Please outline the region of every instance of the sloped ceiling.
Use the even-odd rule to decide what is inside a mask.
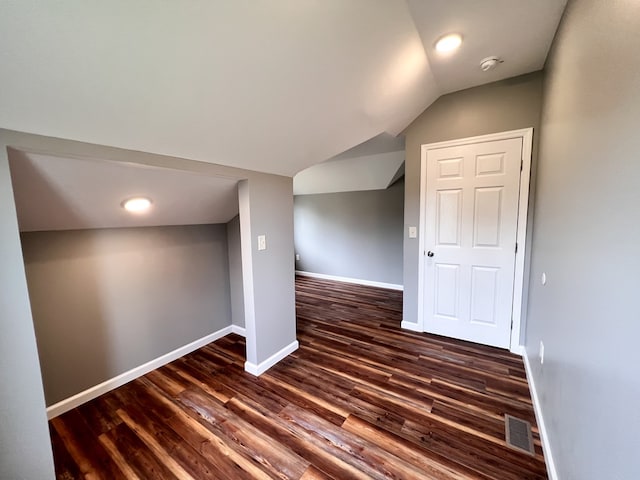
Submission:
[[[405,147],[405,140],[403,136],[393,136],[387,133],[383,133],[375,137],[374,137],[367,141],[355,146],[344,152],[331,158],[331,160],[342,160],[365,157],[373,155],[395,152],[404,151]]]
[[[0,125],[7,128],[293,176],[296,172],[386,131],[396,134],[439,95],[419,36],[404,0],[333,0],[311,1],[198,0],[159,2],[155,0],[112,0],[105,2],[78,0],[44,1],[24,0],[17,2],[0,2]]]
[[[491,0],[487,1],[469,0],[408,0],[408,4],[423,42],[430,66],[435,77],[441,94],[448,93],[542,69],[566,4],[566,0]],[[454,55],[438,55],[433,47],[437,38],[448,32],[460,32],[464,37],[463,47]],[[505,61],[497,69],[484,73],[479,66],[481,59],[494,55]]]
[[[385,189],[404,173],[405,145],[404,137],[395,137],[388,134],[381,134],[324,162],[312,166],[303,170],[293,177],[293,187],[294,195],[301,195]]]
[[[193,174],[187,172],[107,161],[66,158],[26,152],[10,149],[9,160],[20,231],[72,230],[76,229],[208,224],[225,223],[238,214],[237,181],[233,179]],[[152,208],[143,214],[130,214],[122,208],[121,202],[135,196],[147,196],[153,201]]]
[[[512,1],[368,0],[199,0],[159,2],[155,0],[55,0],[0,1],[0,127],[130,149],[175,156],[290,176],[382,133],[396,135],[442,93],[477,83],[477,56],[505,52],[504,74],[513,75],[541,67],[565,3],[561,0]],[[459,62],[437,60],[431,55],[433,36],[474,25],[483,22],[470,33],[463,46],[471,52]],[[514,31],[525,36],[523,41],[514,41]],[[512,56],[507,44],[518,46]],[[527,60],[515,63],[516,53]],[[497,79],[487,75],[482,81]]]
[[[293,190],[296,195],[343,192],[384,189],[388,187],[405,161],[405,151],[398,151],[345,159],[330,160],[310,167],[297,174],[294,178]]]

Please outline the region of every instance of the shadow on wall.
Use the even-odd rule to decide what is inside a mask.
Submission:
[[[214,332],[230,324],[229,277],[226,234],[226,225],[210,225],[22,233],[23,252],[47,404],[51,405]]]
[[[82,247],[75,249],[69,248],[68,238],[77,232],[60,232],[52,235],[47,233],[22,233],[21,239],[31,306],[47,407],[96,384],[95,378],[108,379],[112,370],[110,363],[110,346],[104,297],[100,284],[99,273],[92,268],[87,268],[83,260],[95,256],[95,237],[86,234]]]
[[[69,396],[63,392],[73,392],[78,385],[88,388],[93,385],[91,377],[108,378],[110,369],[107,363],[109,346],[107,342],[95,340],[107,338],[103,314],[104,308],[96,272],[88,269],[79,269],[73,258],[89,257],[94,250],[91,238],[87,237],[87,241],[81,251],[61,248],[64,235],[60,235],[45,245],[38,241],[40,233],[21,233],[21,239],[32,313],[37,342],[45,396],[48,405]],[[47,198],[55,198],[61,213],[67,218],[81,220],[79,216],[42,174],[26,159],[23,152],[8,148],[12,181],[18,174],[31,179],[29,192],[14,187],[18,223],[22,227],[20,218],[21,206],[26,202],[33,201],[33,194]],[[75,278],[73,295],[69,295],[64,291],[65,285],[56,274],[50,275],[46,272],[62,263],[66,265],[64,274]],[[61,346],[57,339],[65,339]],[[35,275],[34,271],[45,273]]]
[[[8,148],[10,172],[13,186],[15,203],[19,226],[21,231],[29,228],[21,213],[31,209],[26,208],[40,197],[50,199],[57,206],[57,215],[61,218],[70,219],[72,223],[81,224],[82,216],[74,210],[59,192],[65,188],[69,188],[69,185],[55,185],[26,157],[25,153],[19,150]],[[46,209],[39,209],[34,211],[43,218],[48,218],[42,216],[50,214]],[[29,179],[28,188],[19,187],[25,182],[21,182],[17,179]]]

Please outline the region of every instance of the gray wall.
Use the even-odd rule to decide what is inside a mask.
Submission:
[[[0,479],[14,479],[37,480],[54,478],[54,471],[37,350],[20,247],[20,242],[11,185],[6,148],[0,148]]]
[[[640,479],[639,444],[637,430],[640,426],[640,349],[640,315],[638,305],[640,286],[640,136],[637,129],[640,124],[640,12],[637,1],[582,0],[570,3],[555,41],[546,72],[534,232],[526,352],[530,360],[557,469],[561,480]],[[538,357],[540,339],[545,342],[545,362],[541,367]],[[548,282],[543,287],[539,278],[546,271]]]
[[[255,318],[256,327],[268,331],[272,328],[276,333],[255,339],[256,329],[247,333],[247,342],[260,347],[261,362],[295,340],[295,310],[293,230],[293,194],[291,178],[217,165],[214,159],[202,162],[80,142],[0,129],[0,266],[0,333],[0,426],[0,461],[0,478],[54,478],[39,367],[20,248],[14,201],[12,195],[6,153],[8,147],[77,158],[105,159],[180,170],[197,174],[223,176],[250,184],[256,193],[247,200],[258,202],[259,206],[249,212],[249,224],[257,230],[270,232],[274,229],[280,229],[272,238],[274,248],[261,254],[261,260],[249,257],[252,283],[259,286],[260,301],[255,305],[273,310]],[[256,250],[255,238],[249,238],[250,250]],[[273,196],[276,200],[270,209],[270,200]],[[279,272],[275,277],[272,273],[274,266]],[[249,276],[244,275],[243,284],[248,282]]]
[[[47,404],[53,404],[212,333],[231,324],[226,226],[211,225],[111,229],[26,233],[22,234],[22,246]]]
[[[232,324],[245,328],[244,298],[243,291],[243,278],[242,267],[241,244],[240,219],[236,216],[226,224],[229,264],[230,288],[231,310]]]
[[[534,127],[534,139],[532,165],[532,188],[535,188],[535,176],[542,95],[542,74],[538,72],[446,95],[438,99],[405,130],[406,138],[405,210],[404,221],[404,296],[403,321],[415,323],[418,321],[418,278],[419,246],[418,239],[409,239],[407,233],[409,225],[419,227],[420,197],[420,150],[422,144],[431,143],[524,128]],[[530,200],[530,213],[534,202]]]
[[[239,183],[239,195],[242,259],[244,282],[245,315],[247,334],[247,361],[256,366],[296,341],[293,231],[293,195],[292,178],[286,177],[269,176],[260,182],[244,181]],[[257,239],[258,235],[266,235],[266,250],[257,250]],[[276,216],[271,212],[280,212]]]
[[[386,190],[381,190],[305,195],[294,196],[294,229],[295,249],[300,258],[296,263],[296,270],[402,285],[403,251],[403,225],[404,181],[399,181]]]
[[[249,249],[246,256],[243,242],[243,273],[245,255],[251,268],[251,275],[244,274],[243,286],[251,281],[256,287],[256,307],[268,310],[255,316],[254,329],[247,332],[247,344],[253,343],[255,352],[261,354],[254,359],[260,363],[295,340],[295,310],[293,228],[293,194],[291,178],[224,166],[209,162],[202,162],[0,129],[0,266],[0,348],[0,453],[0,478],[32,478],[40,480],[54,477],[40,373],[25,279],[6,153],[8,147],[78,158],[103,159],[174,169],[205,175],[214,175],[237,179],[251,186],[254,193],[245,199],[258,206],[248,205],[248,226],[241,236],[249,235],[251,231],[276,232],[271,238],[273,248],[254,259],[252,253],[257,253],[255,238],[248,238]],[[255,335],[258,330],[272,333],[259,338]],[[279,273],[273,276],[274,268]]]

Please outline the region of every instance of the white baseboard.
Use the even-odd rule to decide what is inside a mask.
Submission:
[[[296,340],[280,350],[261,363],[257,364],[249,362],[245,362],[245,371],[255,376],[258,376],[267,371],[271,367],[287,356],[291,353],[298,349],[300,343]]]
[[[246,331],[245,327],[241,327],[237,325],[231,325],[232,333],[239,335],[243,337],[246,337]]]
[[[420,326],[416,323],[406,321],[402,321],[401,324],[401,328],[404,329],[422,333],[424,332],[420,329]]]
[[[297,275],[329,280],[362,285],[395,290],[403,291],[403,285],[380,282],[367,280],[323,274],[309,272],[296,270],[295,273]]]
[[[530,387],[536,420],[540,434],[543,451],[549,480],[559,480],[552,453],[550,447],[549,439],[545,424],[541,406],[535,382],[533,377],[528,355],[525,348],[522,346],[522,354],[524,362],[527,379]]]
[[[510,352],[516,355],[523,356],[524,356],[524,346],[522,345],[517,345],[517,346],[510,348]]]
[[[139,366],[72,396],[46,408],[49,420],[56,417],[72,409],[145,374],[177,359],[231,333],[232,333],[232,326],[227,326],[211,334],[201,338]]]

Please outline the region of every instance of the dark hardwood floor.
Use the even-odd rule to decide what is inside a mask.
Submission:
[[[258,378],[244,372],[244,339],[233,334],[50,421],[50,429],[58,478],[220,479],[265,478],[298,479],[340,479],[391,478],[524,480],[547,478],[522,360],[506,351],[400,330],[402,293],[299,277],[296,282],[299,350]],[[534,427],[535,457],[507,448],[504,439],[504,413],[528,420]]]

